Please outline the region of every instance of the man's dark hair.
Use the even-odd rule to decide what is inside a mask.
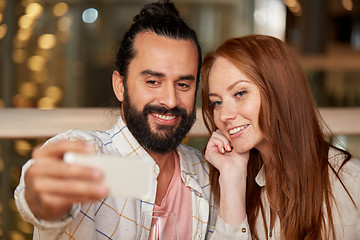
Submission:
[[[135,16],[133,20],[134,22],[124,36],[117,54],[116,59],[115,66],[120,75],[124,77],[124,87],[126,84],[126,80],[128,72],[128,67],[132,59],[135,57],[136,53],[134,49],[134,44],[135,38],[138,33],[149,31],[155,33],[156,35],[168,37],[173,39],[192,40],[196,45],[198,53],[198,63],[197,82],[196,87],[198,87],[199,81],[201,64],[202,60],[201,50],[195,31],[190,28],[179,16],[179,13],[172,2],[166,1],[161,1],[145,5],[139,14]]]

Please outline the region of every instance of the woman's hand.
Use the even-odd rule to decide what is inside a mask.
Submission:
[[[220,130],[216,130],[212,135],[207,145],[205,155],[205,159],[211,163],[214,167],[218,169],[221,175],[225,175],[231,177],[233,181],[236,176],[243,178],[247,176],[247,165],[249,158],[249,152],[239,153],[233,150],[230,142]]]
[[[220,189],[220,193],[219,216],[226,222],[231,225],[240,225],[246,219],[246,189],[247,165],[249,158],[249,152],[239,153],[233,150],[229,141],[219,129],[212,134],[207,146],[205,154],[205,159],[210,162],[213,166],[219,170],[220,174],[219,181]]]

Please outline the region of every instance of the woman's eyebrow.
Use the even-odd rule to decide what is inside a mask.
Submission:
[[[230,85],[227,89],[229,91],[233,89],[234,87],[240,83],[244,82],[249,83],[249,81],[247,80],[240,79],[242,80],[239,80]]]

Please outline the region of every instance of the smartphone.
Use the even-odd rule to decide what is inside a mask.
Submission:
[[[151,170],[152,168],[150,164],[141,159],[133,157],[125,157],[113,155],[98,154],[90,155],[69,152],[64,155],[64,161],[69,164],[76,164],[89,166],[101,169],[103,171],[104,177],[103,182],[109,187],[110,195],[117,197],[129,197],[142,198],[149,193],[151,180]]]

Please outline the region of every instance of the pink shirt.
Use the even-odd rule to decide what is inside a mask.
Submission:
[[[192,233],[192,202],[191,191],[189,187],[185,186],[181,178],[180,169],[180,160],[178,155],[175,151],[175,169],[174,174],[170,183],[166,194],[161,203],[161,206],[154,204],[154,211],[162,211],[173,212],[176,216],[179,239],[184,240],[191,239]]]

